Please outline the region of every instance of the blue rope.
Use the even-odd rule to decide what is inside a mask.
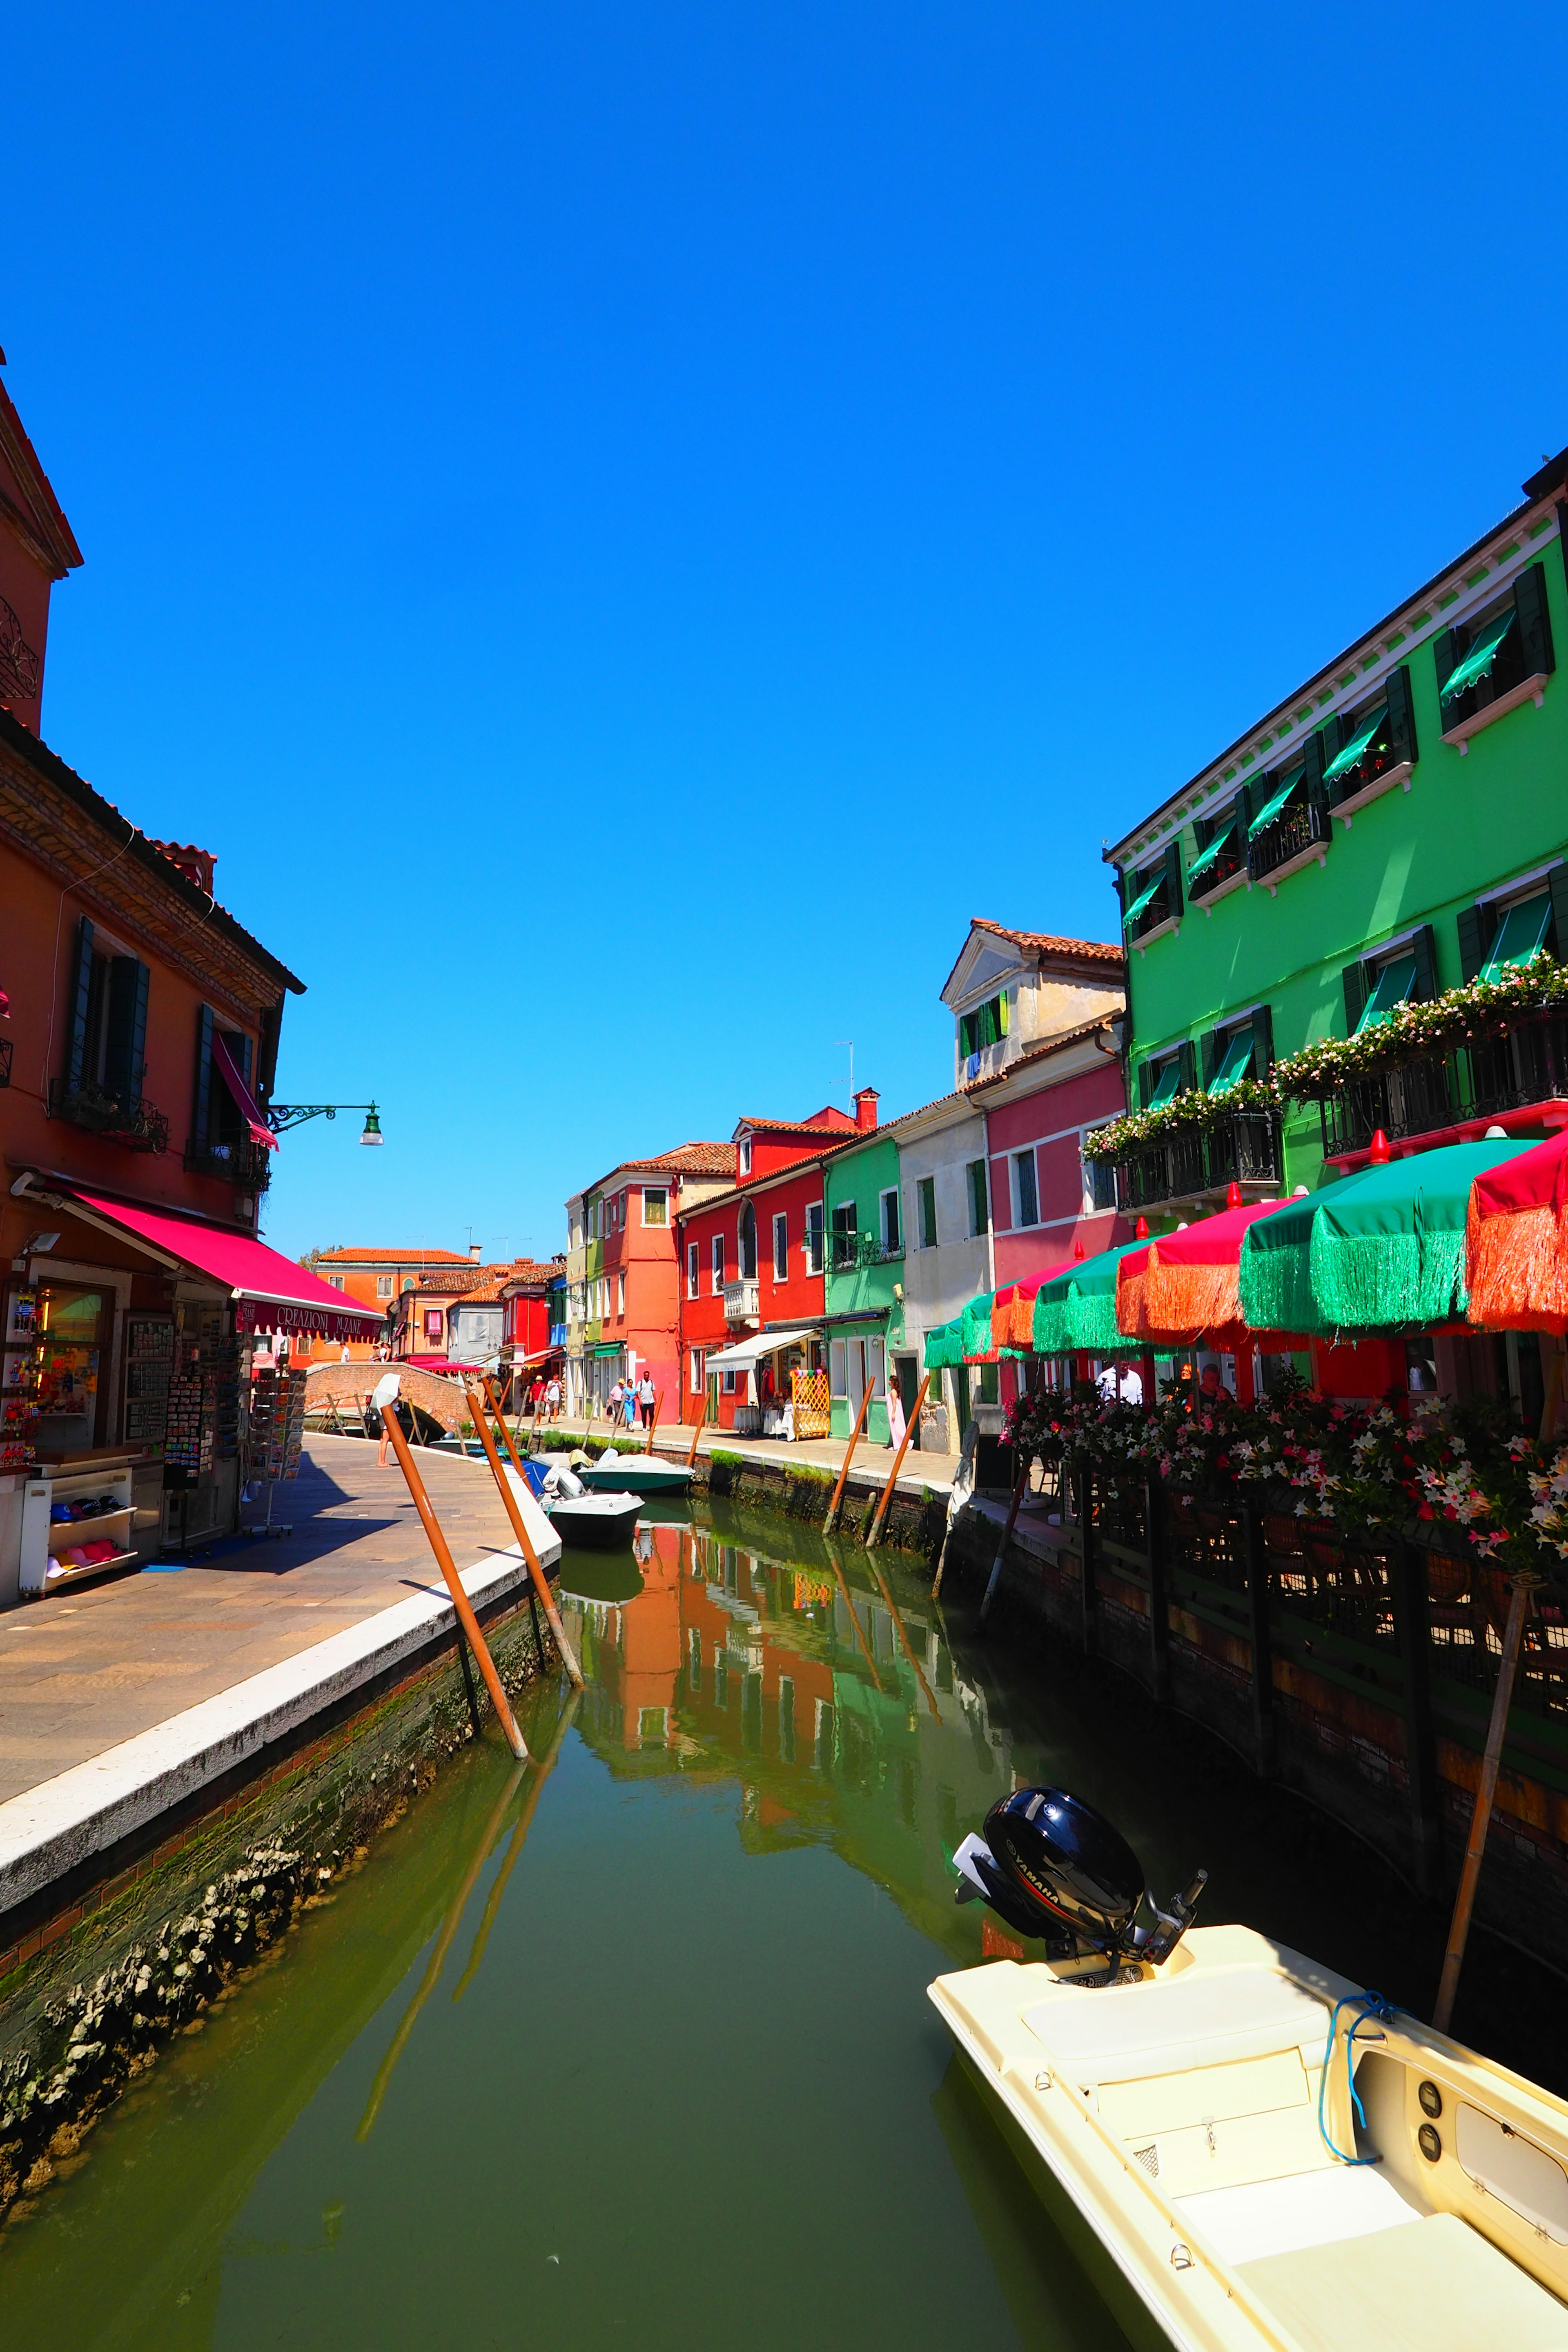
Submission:
[[[1391,2023],[1394,2013],[1392,2006],[1380,1993],[1370,1990],[1338,2000],[1332,2010],[1321,2076],[1318,2106],[1318,2125],[1324,2144],[1338,2160],[1348,2165],[1369,2165],[1380,2161],[1381,2158],[1347,2155],[1338,2148],[1330,2137],[1324,2118],[1324,2102],[1341,2011],[1348,2008],[1358,2011],[1345,2035],[1347,2083],[1356,2119],[1363,2131],[1366,2126],[1364,2108],[1355,2086],[1352,2047],[1357,2032],[1370,2019]]]

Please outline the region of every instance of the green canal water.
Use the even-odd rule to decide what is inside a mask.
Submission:
[[[924,1990],[933,1974],[982,1959],[983,1914],[953,1906],[950,1851],[1015,1779],[1065,1782],[1120,1822],[1163,1894],[1205,1861],[1214,1873],[1206,1916],[1245,1919],[1421,2005],[1441,1939],[1369,1854],[1100,1667],[982,1639],[963,1608],[939,1612],[910,1570],[718,1507],[712,1517],[645,1529],[638,1564],[569,1554],[561,1582],[590,1686],[573,1708],[553,1687],[534,1694],[522,1719],[543,1776],[486,1743],[458,1762],[345,1883],[90,2136],[74,2169],[0,2237],[0,2334],[61,2352],[226,2352],[602,2347],[1006,2347],[1093,2352],[1124,2343],[1091,2282],[1049,2222],[953,2061]],[[1533,2004],[1541,1985],[1494,1954],[1478,1963],[1473,2002]]]

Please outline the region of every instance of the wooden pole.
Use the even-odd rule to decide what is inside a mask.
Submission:
[[[574,1688],[560,1716],[550,1747],[542,1759],[537,1760],[535,1773],[519,1813],[507,1853],[492,1885],[475,1938],[467,1968],[452,1996],[454,2004],[460,2000],[481,1964],[487,1942],[510,1874],[522,1848],[546,1779],[553,1768],[578,1706],[578,1690]]]
[[[662,1402],[662,1390],[656,1389],[655,1402],[652,1415],[646,1436],[645,1450],[651,1459],[653,1449],[653,1440],[658,1419]]]
[[[485,1410],[486,1400],[477,1386],[469,1384],[467,1392],[472,1416],[535,1591],[543,1608],[560,1655],[573,1682],[580,1689],[584,1687],[584,1676],[565,1632],[518,1502],[503,1469]],[[511,1449],[503,1421],[500,1421],[503,1436]]]
[[[1447,2032],[1469,1929],[1479,1876],[1493,1805],[1509,1711],[1531,1592],[1540,1580],[1526,1572],[1515,1576],[1488,1736],[1433,2021],[1437,2031]]]
[[[864,1637],[842,1568],[836,1558],[833,1563],[836,1576],[849,1615],[858,1645],[869,1669],[875,1687],[879,1694],[884,1691],[874,1656]]]
[[[449,1591],[461,1632],[478,1661],[498,1717],[514,1756],[526,1761],[529,1752],[483,1635],[399,1423],[394,1402],[384,1410],[384,1423],[431,1546]]]
[[[865,1423],[872,1393],[872,1382],[868,1377],[865,1384],[860,1410],[842,1465],[824,1527],[824,1533],[831,1533],[837,1523],[848,1470]]]
[[[884,1489],[876,1509],[866,1540],[867,1549],[873,1548],[879,1539],[906,1453],[915,1433],[929,1387],[930,1376],[929,1370],[922,1379],[912,1415],[908,1423]]]
[[[1024,1495],[1026,1490],[1032,1463],[1031,1459],[1026,1461],[1016,1483],[1009,1513],[997,1549],[979,1614],[979,1622],[984,1624],[999,1578],[1006,1549],[1012,1536]]]
[[[1563,1395],[1564,1374],[1564,1352],[1568,1340],[1559,1336],[1552,1349],[1550,1364],[1545,1381],[1542,1413],[1539,1430],[1539,1441],[1545,1442],[1554,1434]]]
[[[694,1408],[695,1423],[686,1465],[689,1469],[694,1468],[700,1436],[705,1422],[707,1391],[705,1381],[698,1402]]]
[[[952,1490],[963,1477],[966,1467],[972,1465],[973,1453],[978,1440],[978,1423],[972,1421],[964,1431],[960,1449],[959,1465],[950,1492],[948,1515],[932,1582],[931,1596],[933,1600],[940,1597],[946,1559],[957,1512]]]

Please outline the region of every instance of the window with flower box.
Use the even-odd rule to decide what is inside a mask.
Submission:
[[[1268,773],[1248,790],[1251,813],[1247,828],[1247,864],[1250,881],[1274,891],[1281,880],[1314,859],[1323,863],[1332,833],[1327,793],[1323,782],[1324,745],[1321,732],[1315,730],[1306,740],[1301,756]]]
[[[1433,643],[1444,741],[1467,751],[1469,738],[1527,699],[1542,700],[1545,681],[1554,669],[1554,653],[1547,606],[1544,569],[1539,562],[1520,573],[1509,593],[1488,604],[1468,621],[1440,634]]]
[[[1418,754],[1408,667],[1402,666],[1392,672],[1373,697],[1352,711],[1338,713],[1318,731],[1322,749],[1324,788],[1331,811],[1349,828],[1358,810],[1400,783],[1407,790]]]

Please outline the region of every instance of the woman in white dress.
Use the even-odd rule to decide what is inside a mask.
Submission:
[[[887,1405],[889,1423],[889,1445],[895,1450],[903,1444],[906,1425],[900,1389],[896,1375],[888,1381],[887,1395]]]

